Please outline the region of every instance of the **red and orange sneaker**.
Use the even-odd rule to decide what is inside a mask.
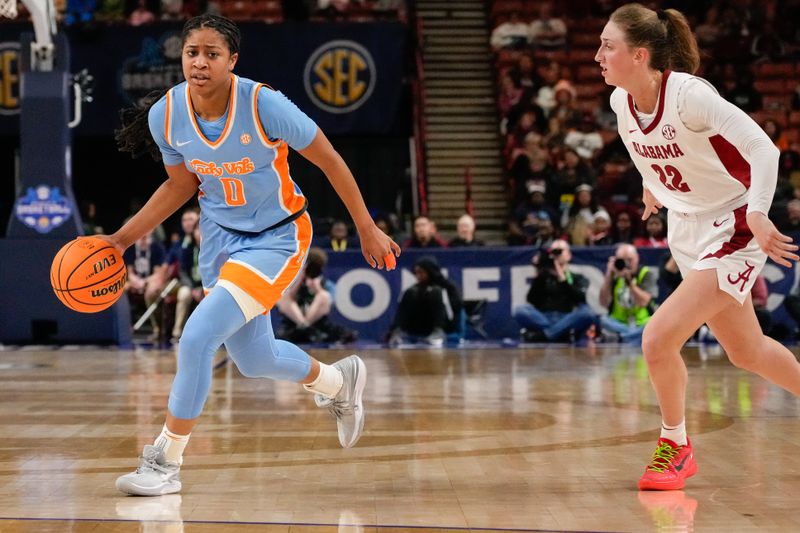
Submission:
[[[643,475],[638,482],[638,489],[643,490],[675,490],[684,488],[686,478],[694,475],[697,471],[697,465],[694,459],[691,443],[687,438],[687,445],[679,446],[674,442],[665,438],[659,438],[655,452]]]

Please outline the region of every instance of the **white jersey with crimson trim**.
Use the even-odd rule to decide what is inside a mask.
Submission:
[[[635,165],[643,177],[644,184],[660,203],[669,209],[692,214],[710,212],[735,204],[745,204],[751,180],[750,165],[737,148],[712,128],[699,132],[688,129],[679,116],[679,99],[682,88],[689,79],[701,79],[685,73],[664,71],[655,117],[649,125],[643,127],[638,118],[632,96],[619,87],[611,95],[611,105],[617,115],[619,133]]]

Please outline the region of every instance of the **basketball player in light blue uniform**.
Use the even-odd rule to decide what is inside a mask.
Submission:
[[[186,81],[172,88],[149,109],[129,113],[117,137],[123,150],[138,152],[158,149],[169,177],[136,215],[108,240],[122,250],[162,221],[197,193],[201,209],[200,272],[207,295],[188,320],[179,344],[178,368],[169,399],[166,423],[153,445],[145,446],[137,471],[117,478],[116,488],[128,494],[157,495],[179,492],[181,488],[179,473],[183,451],[207,399],[212,377],[212,358],[222,343],[244,376],[296,381],[315,394],[316,405],[327,407],[336,416],[340,443],[344,447],[354,446],[364,429],[362,397],[367,368],[355,354],[331,365],[318,362],[294,344],[275,339],[268,313],[301,271],[313,234],[306,199],[290,177],[287,158],[290,146],[322,169],[354,218],[361,239],[363,255],[373,268],[385,268],[401,249],[373,224],[349,169],[314,122],[278,91],[232,74],[239,50],[239,30],[231,21],[211,14],[190,19],[184,26],[182,64]],[[148,125],[155,145],[149,145]]]

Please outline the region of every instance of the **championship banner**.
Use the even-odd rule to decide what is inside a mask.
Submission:
[[[460,289],[464,300],[487,299],[485,328],[492,339],[518,338],[519,327],[512,318],[512,310],[525,302],[530,282],[535,272],[530,260],[539,250],[523,247],[484,247],[480,248],[426,251],[404,250],[398,261],[396,270],[388,272],[373,269],[366,265],[359,251],[328,252],[329,262],[325,270],[326,277],[334,281],[336,286],[332,319],[336,322],[358,331],[361,339],[381,339],[391,326],[402,291],[416,283],[412,266],[418,258],[425,255],[435,256],[446,276]],[[598,299],[608,259],[614,252],[614,247],[572,248],[573,258],[570,269],[585,276],[591,284],[587,292],[587,301],[597,313],[605,312]],[[788,270],[769,261],[761,274],[766,278],[770,294],[767,306],[772,313],[774,324],[786,324],[790,331],[796,327],[783,308],[783,299],[800,276],[800,264]],[[657,272],[667,249],[640,249],[640,263],[651,267]],[[659,302],[664,298],[664,287],[659,284],[661,292]]]
[[[288,23],[273,25],[253,22],[239,24],[242,34],[241,48],[235,74],[265,83],[285,94],[329,134],[386,133],[392,125],[402,94],[407,26],[391,22],[357,23]],[[152,91],[163,90],[183,81],[181,66],[181,23],[157,23],[136,27],[125,25],[99,26],[91,32],[69,29],[65,30],[71,45],[71,72],[78,72],[85,68],[95,79],[94,102],[83,107],[83,121],[73,132],[77,135],[110,135],[118,125],[118,110],[138,101]],[[19,34],[33,31],[29,24],[7,23],[0,25],[0,134],[16,134],[19,129]]]

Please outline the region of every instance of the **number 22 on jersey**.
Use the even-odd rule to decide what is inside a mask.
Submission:
[[[691,191],[689,185],[684,181],[682,176],[678,169],[671,165],[665,165],[663,168],[655,163],[650,166],[657,172],[659,180],[668,190],[685,193]]]

